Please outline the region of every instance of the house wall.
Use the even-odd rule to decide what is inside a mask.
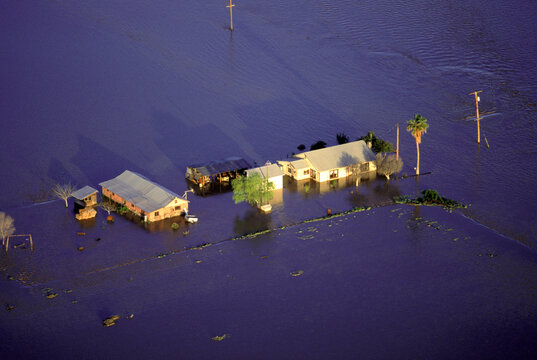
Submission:
[[[154,211],[146,214],[146,220],[150,222],[158,221],[164,219],[173,217],[180,216],[185,210],[188,211],[188,203],[185,199],[175,198],[174,200],[164,207]]]
[[[285,174],[290,176],[297,181],[310,178],[310,170],[308,167],[304,168],[296,169],[290,162],[284,161],[279,161],[281,168],[284,173]],[[308,173],[304,174],[305,170]]]
[[[342,168],[333,169],[325,171],[319,172],[317,172],[317,177],[314,179],[319,182],[331,181],[331,180],[344,178],[350,175],[352,175],[352,172],[350,168],[346,167],[340,167]],[[369,172],[371,172],[376,171],[376,167],[373,161],[369,161]],[[337,170],[338,172],[338,176],[332,179],[330,178],[330,174],[332,170]]]
[[[270,177],[268,180],[274,184],[274,190],[282,189],[283,187],[283,175],[278,175],[280,176]]]
[[[146,212],[137,206],[125,200],[118,195],[103,187],[103,195],[109,198],[113,201],[120,204],[125,206],[135,213],[146,218],[144,219],[151,222],[161,220],[172,217],[179,216],[186,210],[188,211],[188,203],[185,199],[176,198],[169,204],[162,208],[151,212]]]
[[[87,207],[88,206],[92,206],[97,204],[97,193],[95,193],[83,199]]]

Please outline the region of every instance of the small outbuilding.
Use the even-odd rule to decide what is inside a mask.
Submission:
[[[84,186],[84,187],[74,192],[72,195],[76,202],[83,207],[96,205],[97,203],[97,196],[98,190],[90,186]]]
[[[146,221],[153,222],[180,215],[188,211],[188,206],[189,202],[175,193],[160,185],[155,183],[143,176],[132,171],[126,170],[117,177],[99,184],[102,188],[102,195],[115,202],[126,207],[132,212],[140,216]]]
[[[238,157],[230,157],[225,159],[187,166],[185,177],[187,179],[200,187],[213,183],[228,183],[239,175],[244,173],[245,170],[251,167],[249,163],[245,159]]]
[[[284,174],[280,168],[277,164],[270,164],[251,169],[246,170],[247,177],[254,173],[258,173],[263,178],[268,179],[268,182],[274,183],[274,190],[283,189],[283,176]]]

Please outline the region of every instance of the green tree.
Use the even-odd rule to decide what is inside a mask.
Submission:
[[[310,146],[310,151],[313,150],[321,149],[326,147],[326,142],[320,140]]]
[[[235,203],[246,202],[252,205],[260,205],[271,200],[273,196],[274,183],[262,178],[259,173],[254,173],[249,176],[241,176],[236,178],[231,182],[233,190],[233,199]]]
[[[419,175],[419,170],[420,156],[419,145],[421,142],[422,135],[427,133],[428,126],[427,119],[423,117],[419,114],[415,114],[413,119],[407,121],[407,131],[410,132],[415,139],[416,142],[417,156],[416,175]]]
[[[389,153],[394,151],[393,146],[393,144],[387,141],[377,138],[376,137],[373,141],[372,146],[372,150],[376,153]]]

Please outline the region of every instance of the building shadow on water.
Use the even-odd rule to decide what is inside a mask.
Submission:
[[[234,220],[234,233],[238,236],[254,233],[270,229],[272,224],[271,214],[266,214],[260,211],[256,208],[252,208],[247,210],[243,217],[236,216]]]

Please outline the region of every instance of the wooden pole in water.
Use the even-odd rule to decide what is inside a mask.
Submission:
[[[399,125],[397,122],[397,131],[396,148],[396,159],[400,158],[399,157]]]
[[[483,91],[481,90],[477,91],[475,91],[471,93],[468,94],[471,95],[473,94],[475,96],[476,106],[476,111],[477,129],[477,143],[480,144],[480,126],[479,119],[480,121],[479,114],[479,109],[478,104],[480,100],[479,96],[477,94]]]
[[[230,10],[230,30],[233,31],[233,27],[232,12],[232,7],[236,6],[233,3],[232,5],[232,0],[230,0],[230,5],[225,7],[228,7]]]

